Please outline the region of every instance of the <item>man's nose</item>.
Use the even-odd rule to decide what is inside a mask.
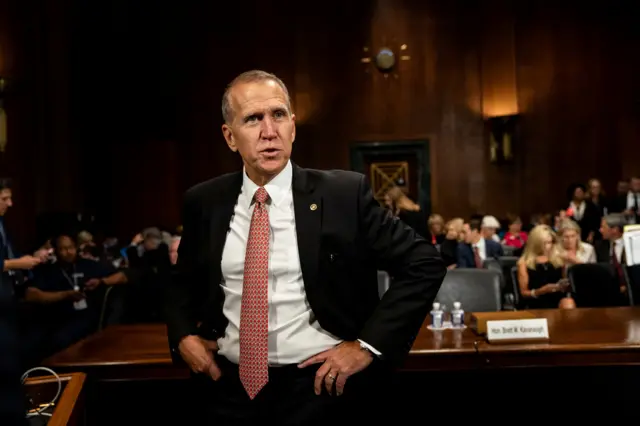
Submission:
[[[276,137],[277,137],[276,126],[272,118],[268,116],[265,116],[261,123],[262,123],[262,138],[268,139],[272,139]]]

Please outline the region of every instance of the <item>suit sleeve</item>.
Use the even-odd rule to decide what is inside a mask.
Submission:
[[[371,191],[363,176],[360,183],[359,194],[359,206],[360,232],[371,255],[380,269],[387,271],[393,278],[392,283],[360,333],[359,338],[382,353],[383,358],[394,364],[400,363],[409,351],[435,299],[446,273],[446,267],[435,247],[417,235],[414,230],[381,208],[374,199]]]
[[[467,247],[465,244],[461,244],[459,243],[456,248],[456,262],[457,268],[470,268],[471,266],[467,261],[467,257],[465,252]]]
[[[197,228],[199,213],[199,208],[192,196],[188,192],[185,196],[183,211],[183,233],[178,251],[178,277],[169,281],[167,285],[165,305],[165,312],[170,346],[174,351],[182,338],[189,335],[197,334],[197,325],[195,296],[197,279],[196,275],[197,267]]]

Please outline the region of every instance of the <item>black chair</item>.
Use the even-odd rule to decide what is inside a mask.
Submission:
[[[516,250],[517,249],[511,246],[503,245],[502,244],[503,252],[504,256],[514,256],[514,254]]]
[[[496,259],[494,258],[485,260],[484,265],[485,269],[494,270],[501,274],[502,285],[501,289],[505,300],[503,302],[505,306],[505,309],[515,308],[516,300],[516,296],[513,289],[513,280],[511,270],[516,265],[519,258],[514,256],[503,256]]]
[[[618,278],[612,265],[605,263],[597,263],[593,264],[580,264],[572,266],[568,271],[568,277],[570,281],[572,290],[572,296],[574,299],[577,307],[610,307],[628,305],[628,301],[620,294],[620,288]]]
[[[627,266],[625,265],[623,269],[625,275],[625,279],[627,284],[627,292],[630,306],[640,305],[640,265]]]
[[[436,300],[451,310],[455,301],[460,302],[464,310],[470,312],[485,312],[498,311],[502,310],[502,304],[501,281],[500,275],[497,271],[482,269],[468,269],[456,269],[448,271],[441,287],[437,295]]]
[[[522,309],[527,307],[524,302],[524,298],[522,297],[519,285],[517,264],[512,266],[509,272],[509,276],[511,277],[511,283],[514,299],[514,305],[516,309]]]

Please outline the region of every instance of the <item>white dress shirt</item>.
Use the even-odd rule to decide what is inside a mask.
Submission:
[[[636,206],[635,199],[636,199],[636,195],[633,191],[629,191],[627,197],[627,210],[631,210],[635,212],[633,216],[629,218],[629,222],[633,224],[634,222],[635,224],[635,214],[639,214],[635,210]],[[638,194],[639,202],[640,204],[640,194]]]
[[[573,217],[576,221],[580,221],[583,217],[585,212],[586,206],[586,202],[583,201],[578,207],[573,200],[568,207],[573,210]]]
[[[480,257],[482,261],[486,260],[487,256],[486,255],[486,242],[484,238],[481,238],[477,243],[472,245],[474,252],[475,252],[476,247],[477,249]]]
[[[617,260],[619,264],[623,264],[622,260],[624,247],[624,242],[622,238],[618,238],[612,245],[612,251],[611,255],[615,255]]]
[[[292,187],[292,166],[290,162],[282,172],[264,186],[269,196],[266,207],[269,214],[270,232],[269,255],[269,288],[268,292],[269,310],[268,341],[268,363],[273,366],[299,363],[340,343],[341,339],[322,329],[314,316],[306,297],[298,250],[295,221]],[[223,280],[221,284],[225,297],[223,312],[229,322],[224,337],[218,340],[219,353],[235,363],[239,363],[239,333],[245,254],[253,210],[253,197],[259,187],[244,174],[242,188],[234,212],[222,254],[221,269]]]

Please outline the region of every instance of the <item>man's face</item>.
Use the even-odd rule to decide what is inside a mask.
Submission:
[[[608,225],[604,218],[601,222],[600,233],[601,233],[604,240],[610,240],[611,238],[611,229]]]
[[[636,193],[640,193],[640,178],[632,178],[630,184],[630,190]]]
[[[474,243],[478,238],[479,232],[478,230],[471,230],[469,224],[464,224],[462,234],[463,232],[463,236],[465,243],[470,244]]]
[[[66,263],[74,263],[76,259],[77,255],[77,251],[75,243],[69,236],[64,236],[59,239],[56,251],[56,255],[59,260]]]
[[[0,216],[4,216],[7,212],[8,208],[12,206],[12,191],[9,189],[4,189],[0,191]]]
[[[284,91],[276,82],[269,80],[264,81],[239,84],[231,89],[230,95],[233,112],[232,122],[222,125],[223,133],[230,149],[235,152],[239,152],[241,156],[248,175],[253,181],[260,185],[265,183],[280,172],[286,165],[291,155],[292,147],[295,137],[295,116],[291,113]]]

